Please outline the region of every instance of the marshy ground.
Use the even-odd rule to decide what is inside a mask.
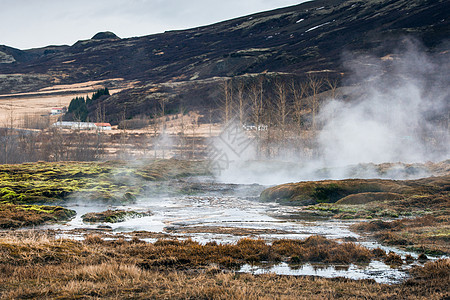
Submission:
[[[398,284],[381,284],[371,280],[352,280],[341,278],[329,279],[314,277],[281,276],[273,274],[254,275],[232,271],[241,264],[261,260],[279,261],[290,257],[305,261],[312,260],[365,261],[374,255],[381,255],[379,250],[370,251],[352,243],[339,244],[321,237],[311,237],[303,241],[281,240],[269,246],[262,241],[245,239],[234,245],[221,245],[214,243],[202,245],[192,241],[159,240],[155,243],[147,243],[138,239],[106,241],[95,235],[88,235],[84,241],[57,239],[45,234],[21,232],[4,234],[0,239],[0,296],[5,299],[26,298],[107,298],[122,299],[133,298],[144,299],[155,298],[178,299],[271,299],[275,298],[288,299],[296,298],[303,299],[363,298],[378,299],[394,298],[403,299],[443,299],[448,296],[450,261],[446,259],[426,263],[423,267],[412,268],[412,278]]]
[[[0,223],[3,229],[0,233],[0,297],[5,298],[184,298],[250,299],[295,298],[419,298],[441,299],[449,296],[447,284],[450,278],[449,245],[449,191],[448,162],[434,165],[437,177],[405,181],[372,179],[366,180],[318,181],[284,185],[268,188],[258,185],[223,184],[213,180],[204,161],[158,160],[131,164],[123,162],[85,163],[42,163],[0,166]],[[349,278],[328,278],[271,274],[278,271],[276,266],[286,267],[291,275],[301,275],[306,266],[319,270],[311,274],[320,275],[330,268],[336,271],[329,277],[344,276]],[[31,230],[17,228],[38,226]],[[350,276],[356,270],[360,276]],[[374,270],[373,264],[383,267]]]

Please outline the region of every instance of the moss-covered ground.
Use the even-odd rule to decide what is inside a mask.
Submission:
[[[168,160],[157,160],[128,163],[119,161],[107,162],[64,162],[52,163],[48,162],[28,163],[13,165],[0,165],[0,219],[3,228],[37,225],[46,222],[66,219],[71,213],[66,209],[55,210],[53,206],[42,206],[43,205],[57,205],[69,201],[99,201],[111,203],[127,203],[132,202],[139,196],[146,192],[146,182],[153,181],[159,181],[171,178],[208,174],[206,163],[195,161],[183,161],[172,159]],[[33,206],[39,203],[41,206]]]
[[[75,211],[64,208],[60,206],[25,205],[6,203],[8,202],[0,203],[0,228],[4,229],[13,228],[27,227],[39,225],[50,222],[63,221],[68,220],[75,215]]]
[[[115,201],[130,201],[142,192],[142,182],[149,181],[154,181],[193,175],[207,174],[206,163],[194,161],[164,160],[156,160],[131,164],[119,161],[99,163],[95,162],[74,162],[52,163],[43,162],[13,165],[0,165],[0,200],[12,203],[47,203],[62,200],[67,200],[75,197],[79,199]]]
[[[86,222],[97,223],[99,222],[116,223],[125,221],[126,219],[137,218],[148,216],[152,214],[150,211],[142,212],[133,211],[119,210],[108,210],[103,212],[93,213],[88,213],[82,216],[83,221]]]
[[[287,204],[302,206],[302,213],[308,212],[313,215],[343,219],[360,219],[371,220],[354,227],[354,229],[372,235],[383,243],[391,245],[430,254],[450,254],[450,222],[448,217],[450,213],[450,175],[446,176],[432,177],[415,180],[388,180],[370,179],[334,180],[291,183],[273,187],[265,190],[261,195],[261,199],[265,201],[275,201]]]

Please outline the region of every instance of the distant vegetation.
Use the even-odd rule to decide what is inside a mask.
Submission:
[[[71,100],[68,110],[68,114],[69,114],[68,118],[74,121],[86,122],[88,118],[89,107],[93,106],[100,97],[105,96],[109,96],[110,94],[108,88],[104,87],[106,88],[96,90],[93,94],[91,99],[89,96],[83,97],[77,97]]]

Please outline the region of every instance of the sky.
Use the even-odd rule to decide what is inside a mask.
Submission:
[[[21,49],[37,48],[49,45],[73,45],[76,41],[92,38],[97,32],[106,31],[112,31],[121,38],[146,35],[163,32],[169,30],[184,29],[211,24],[221,21],[254,13],[306,2],[306,0],[0,0],[0,44]]]

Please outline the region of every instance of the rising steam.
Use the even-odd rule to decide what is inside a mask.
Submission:
[[[421,162],[447,159],[449,154],[449,134],[448,127],[449,97],[449,77],[448,64],[438,64],[430,57],[411,48],[402,56],[391,56],[386,63],[373,64],[372,69],[376,70],[375,74],[361,74],[356,68],[364,64],[360,58],[351,63],[355,76],[352,81],[362,82],[359,88],[365,93],[350,102],[330,100],[322,109],[319,117],[324,123],[323,129],[317,138],[322,152],[324,163],[331,166],[336,166],[360,163],[407,162]]]
[[[381,175],[373,164],[392,162],[419,163],[430,161],[441,161],[449,158],[450,150],[449,120],[450,102],[450,90],[449,61],[447,53],[441,53],[433,57],[419,50],[412,41],[406,41],[407,49],[401,53],[395,53],[382,59],[366,57],[353,58],[346,64],[353,75],[343,83],[352,91],[346,99],[328,99],[322,104],[318,118],[322,126],[317,136],[317,149],[312,149],[316,154],[314,158],[306,159],[299,153],[295,158],[281,155],[281,160],[288,163],[236,161],[228,169],[221,172],[218,177],[222,180],[228,182],[273,184],[292,181],[327,179],[339,179],[355,177],[364,178],[379,177],[396,179],[426,176],[426,171],[409,174],[400,170],[398,165],[395,172],[385,172]]]

